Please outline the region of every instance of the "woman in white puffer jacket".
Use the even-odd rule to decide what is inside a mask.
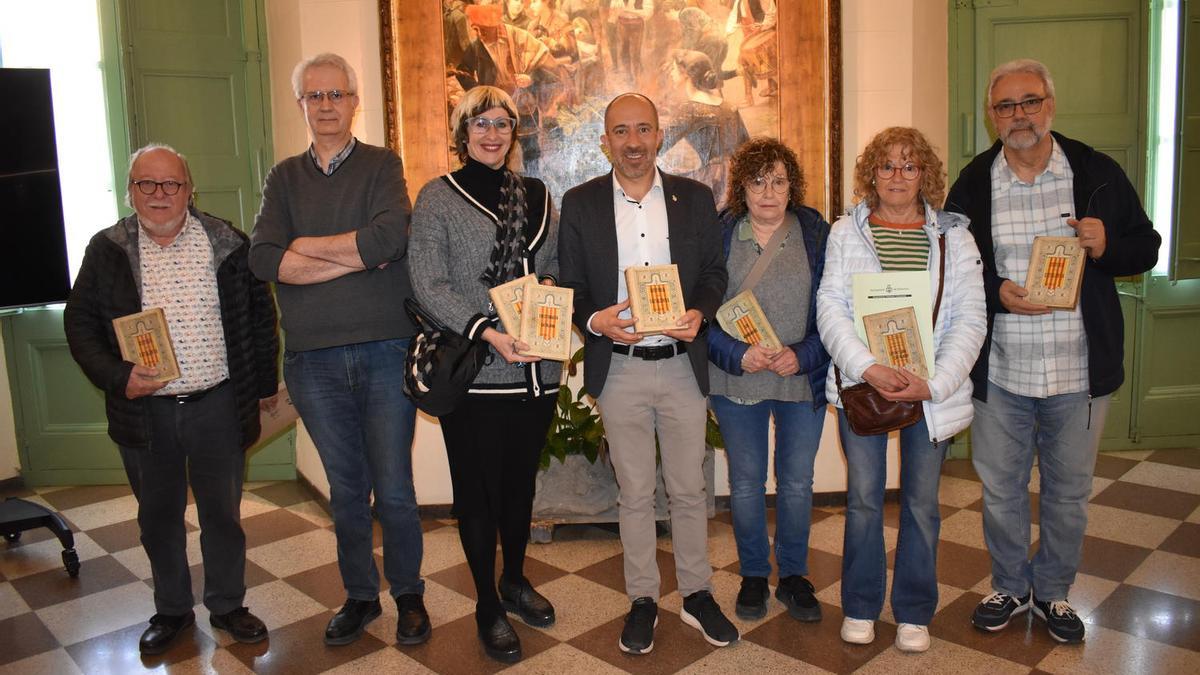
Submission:
[[[900,431],[901,516],[891,604],[898,626],[896,646],[903,651],[925,651],[929,646],[928,625],[937,606],[936,553],[940,521],[938,494],[941,466],[951,437],[969,425],[973,414],[970,374],[984,340],[986,319],[980,257],[964,217],[930,207],[942,201],[945,184],[940,161],[920,131],[895,126],[878,133],[858,159],[855,170],[856,207],[834,224],[828,241],[824,274],[817,295],[817,320],[821,339],[841,374],[843,388],[866,380],[888,399],[922,401],[923,420]],[[841,592],[844,615],[841,637],[852,644],[874,641],[874,624],[883,606],[886,578],[883,520],[887,434],[858,436],[848,426],[832,367],[826,382],[827,399],[837,408],[840,440],[848,463],[848,489]],[[934,376],[926,381],[908,372],[879,364],[855,330],[852,285],[853,275],[886,271],[929,270],[931,303],[936,298],[939,279],[939,237],[945,236],[945,282],[934,334]]]

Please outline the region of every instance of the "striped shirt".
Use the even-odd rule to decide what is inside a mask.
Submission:
[[[1088,391],[1088,346],[1079,305],[1073,310],[1055,310],[1048,314],[1031,316],[1004,312],[996,314],[989,358],[989,381],[1016,395],[1038,398]],[[1075,236],[1074,230],[1066,224],[1067,217],[1074,215],[1073,172],[1058,143],[1054,142],[1047,168],[1030,183],[1022,182],[1008,165],[1004,153],[998,153],[991,168],[992,228],[997,274],[1019,285],[1026,283],[1034,236]]]
[[[872,213],[868,220],[876,251],[881,263],[883,271],[919,271],[928,269],[929,243],[928,238],[923,228],[924,221],[909,223],[893,223],[883,220]]]

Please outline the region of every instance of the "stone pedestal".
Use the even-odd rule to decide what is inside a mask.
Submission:
[[[553,528],[559,524],[592,523],[616,523],[618,519],[617,499],[619,491],[611,464],[604,460],[598,460],[594,465],[581,455],[570,455],[561,463],[552,458],[549,468],[539,471],[536,482],[536,493],[533,505],[531,540],[538,543],[548,543],[552,538]],[[714,475],[714,451],[710,446],[706,450],[703,468],[706,484],[708,517],[715,516]],[[658,471],[656,495],[656,520],[669,522],[668,500],[660,469]]]

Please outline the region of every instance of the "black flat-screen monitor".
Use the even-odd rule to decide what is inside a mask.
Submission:
[[[7,101],[0,108],[0,192],[0,309],[58,303],[66,301],[70,282],[56,146],[50,74],[46,69],[0,68],[0,101]]]

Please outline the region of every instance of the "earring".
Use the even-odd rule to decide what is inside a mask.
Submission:
[[[871,181],[871,185],[874,186],[876,185],[876,179],[873,178]]]

